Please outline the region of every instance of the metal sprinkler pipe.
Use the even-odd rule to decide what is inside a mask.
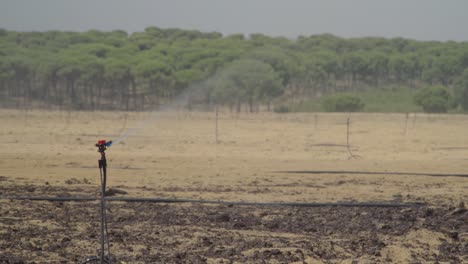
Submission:
[[[107,176],[107,163],[105,151],[112,145],[112,141],[99,140],[97,144],[95,145],[98,149],[98,151],[101,155],[101,157],[98,161],[101,183],[100,209],[100,226],[101,235],[100,244],[101,248],[100,253],[100,264],[106,263],[110,263],[110,246],[108,234],[107,229],[107,224],[105,202],[105,195]],[[105,246],[107,240],[108,259],[109,261],[105,261]]]

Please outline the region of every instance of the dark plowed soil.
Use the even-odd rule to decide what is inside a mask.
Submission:
[[[336,263],[344,260],[365,258],[375,262],[392,262],[391,256],[382,255],[383,249],[410,232],[423,229],[444,234],[437,249],[438,254],[430,253],[424,244],[406,246],[410,248],[420,247],[421,250],[414,250],[411,257],[415,263],[432,262],[466,263],[468,259],[468,212],[453,213],[454,208],[342,208],[338,207],[312,208],[272,208],[245,206],[178,205],[112,202],[108,204],[108,219],[112,253],[117,260],[129,263],[307,263],[312,259],[328,263]],[[87,256],[98,255],[99,243],[99,204],[94,202],[76,203],[17,201],[2,200],[0,204],[0,263],[79,263]],[[73,189],[61,190],[65,193],[74,193]]]

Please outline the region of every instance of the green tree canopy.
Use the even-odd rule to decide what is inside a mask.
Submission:
[[[248,102],[250,111],[254,110],[254,104],[263,101],[268,102],[273,98],[281,94],[283,88],[280,77],[278,75],[270,65],[260,61],[251,59],[241,59],[234,62],[225,69],[216,75],[214,79],[209,84],[212,88],[213,101],[221,103],[239,103],[243,101]]]
[[[464,77],[468,62],[468,42],[452,42],[420,41],[401,38],[390,39],[373,37],[347,39],[327,34],[304,36],[293,39],[257,34],[246,35],[238,34],[225,36],[217,32],[204,32],[171,28],[149,27],[141,31],[130,33],[121,30],[107,31],[91,30],[84,32],[68,32],[52,30],[41,32],[22,32],[0,29],[0,92],[3,96],[0,103],[37,101],[55,107],[74,107],[82,109],[142,109],[144,105],[170,99],[190,89],[204,85],[221,88],[206,89],[206,103],[225,96],[223,100],[253,106],[278,101],[284,104],[307,98],[314,98],[341,92],[358,92],[387,89],[391,87],[409,87],[416,90],[435,85],[444,85],[453,94],[459,104],[464,105]]]
[[[422,106],[425,112],[430,113],[443,113],[447,112],[450,107],[451,94],[447,88],[443,86],[429,86],[422,89],[415,95],[414,100],[416,104]]]

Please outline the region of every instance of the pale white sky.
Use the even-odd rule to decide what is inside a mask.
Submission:
[[[385,37],[402,37],[423,40],[445,40],[468,41],[468,1],[463,0],[286,0],[118,0],[0,0],[0,27],[11,30],[30,31],[60,30],[81,31],[92,29],[106,30],[121,29],[129,32],[140,31],[149,26],[168,27],[205,31],[217,31],[224,34],[239,33],[263,33],[268,35],[294,38],[300,35],[328,33],[344,37],[378,36]]]

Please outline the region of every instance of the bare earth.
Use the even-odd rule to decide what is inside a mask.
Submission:
[[[345,174],[291,174],[283,171],[317,170],[439,173],[468,174],[468,115],[409,115],[408,120],[404,114],[277,114],[265,113],[236,115],[226,112],[220,114],[218,140],[216,145],[214,113],[191,113],[179,111],[160,113],[17,111],[0,109],[0,196],[65,196],[69,195],[96,196],[99,192],[98,154],[94,145],[98,139],[116,140],[120,135],[129,135],[108,150],[109,187],[125,190],[127,197],[183,198],[236,201],[273,202],[415,202],[427,204],[419,208],[345,208],[337,207],[315,208],[275,208],[240,206],[177,205],[115,202],[109,205],[109,225],[113,252],[118,260],[130,263],[426,263],[468,263],[468,212],[461,210],[454,212],[461,202],[468,203],[468,178],[397,175]],[[78,262],[86,256],[97,254],[98,246],[98,205],[92,202],[80,203],[64,203],[0,200],[0,263],[45,262]],[[346,147],[346,119],[351,119],[350,132],[351,158]]]

